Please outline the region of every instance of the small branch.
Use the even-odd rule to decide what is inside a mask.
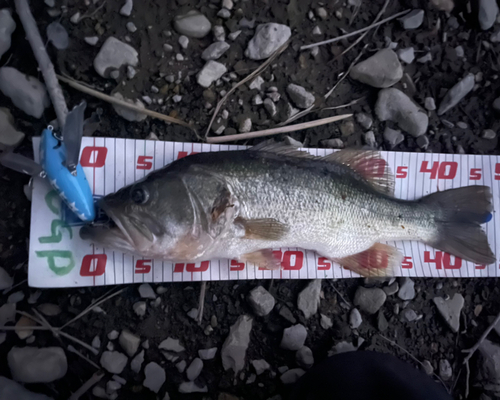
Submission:
[[[330,284],[333,289],[342,300],[344,303],[350,307],[351,305],[343,296],[331,280],[329,280]]]
[[[352,114],[345,114],[317,120],[289,126],[275,128],[264,130],[225,136],[221,137],[208,137],[207,140],[208,143],[224,143],[230,141],[241,140],[245,140],[254,138],[274,135],[282,133],[286,133],[319,126],[338,121],[348,118],[352,116]]]
[[[4,295],[10,292],[15,288],[25,283],[26,281],[27,283],[27,279],[24,280],[4,290],[3,293]]]
[[[38,63],[39,68],[44,78],[45,84],[48,90],[58,121],[60,128],[64,127],[68,111],[66,103],[60,86],[55,73],[54,68],[47,53],[35,21],[29,7],[27,0],[15,0],[16,11],[22,23],[27,39],[30,44],[35,57]]]
[[[331,43],[337,42],[342,40],[362,33],[392,20],[396,18],[400,17],[406,14],[412,10],[409,9],[393,15],[392,16],[373,24],[369,25],[369,26],[353,32],[340,36],[320,42],[315,43],[307,45],[301,46],[300,50],[304,50],[318,46]]]
[[[77,343],[83,347],[84,347],[95,355],[99,355],[99,351],[86,343],[69,334],[62,331],[59,331],[59,334],[64,337],[76,343]]]
[[[331,107],[327,107],[320,110],[320,112],[322,112],[328,110],[333,110],[350,107],[351,106],[356,104],[362,100],[363,100],[367,97],[365,96],[363,96],[348,103],[336,106]]]
[[[70,396],[69,400],[77,400],[95,385],[104,377],[105,373],[101,371],[97,371],[99,372],[94,373],[92,377],[85,382],[77,391]]]
[[[226,94],[218,103],[215,109],[205,134],[205,138],[209,144],[211,143],[208,136],[212,125],[219,111],[222,106],[226,101],[231,94],[239,87],[258,75],[278,57],[281,53],[285,51],[292,39],[290,39],[281,46],[281,47],[277,49],[273,55],[268,58],[265,62],[254,71],[246,77],[231,88]]]
[[[201,325],[203,317],[204,308],[205,298],[207,283],[208,282],[204,281],[201,284],[199,299],[199,302],[197,320],[198,324]]]
[[[91,18],[92,17],[102,8],[103,8],[106,3],[106,1],[103,1],[102,4],[97,7],[93,12],[82,15],[79,19],[78,22],[79,23],[83,20],[87,18]]]
[[[469,395],[469,387],[470,373],[470,369],[468,361],[465,365],[466,367],[466,377],[465,384],[466,382],[465,395],[465,399],[467,399]]]
[[[488,327],[484,332],[478,341],[472,348],[464,350],[462,350],[463,353],[467,353],[467,355],[465,358],[463,363],[467,365],[469,360],[470,360],[473,355],[477,350],[489,334],[500,321],[500,312],[495,319]]]
[[[140,108],[134,104],[124,101],[101,92],[91,88],[72,79],[58,75],[57,76],[58,79],[79,91],[113,104],[153,117],[164,121],[184,126],[196,132],[196,130],[193,125],[172,117],[144,108]]]

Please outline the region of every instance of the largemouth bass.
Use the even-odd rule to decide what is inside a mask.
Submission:
[[[145,257],[178,262],[191,262],[219,258],[247,261],[268,269],[280,268],[280,260],[275,259],[272,249],[283,247],[296,247],[310,250],[364,276],[387,276],[402,263],[402,255],[396,248],[380,242],[398,240],[417,240],[466,260],[481,264],[490,264],[496,261],[481,225],[492,216],[491,189],[486,186],[472,186],[438,192],[414,201],[401,200],[393,196],[394,179],[386,163],[376,151],[345,150],[323,157],[315,157],[289,146],[274,144],[254,147],[247,150],[196,154],[185,157],[149,174],[145,178],[103,198],[100,205],[114,222],[114,226],[88,226],[81,229],[81,236],[104,246]]]

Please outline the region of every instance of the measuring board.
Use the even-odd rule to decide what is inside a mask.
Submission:
[[[151,282],[174,282],[264,279],[318,279],[359,277],[358,275],[337,265],[313,252],[298,248],[274,249],[282,260],[282,269],[273,271],[260,269],[249,263],[241,263],[235,260],[208,260],[196,263],[176,264],[124,254],[80,239],[79,232],[81,225],[76,220],[70,223],[71,216],[46,180],[37,177],[33,182],[32,208],[28,280],[30,286],[44,288],[94,286]],[[193,153],[245,149],[245,146],[171,142],[110,138],[85,138],[82,143],[80,162],[96,198],[112,193],[175,160]],[[495,210],[500,210],[500,156],[390,152],[381,152],[395,176],[395,197],[412,200],[436,191],[471,185],[487,185],[492,189]],[[418,242],[386,242],[397,247],[405,256],[400,268],[396,270],[396,276],[425,277],[499,277],[500,262],[487,266],[467,262]],[[484,227],[492,250],[498,256],[500,252],[500,216],[494,211],[493,217]],[[303,149],[314,155],[323,156],[334,151],[327,149]],[[37,159],[40,138],[33,138],[34,154]]]

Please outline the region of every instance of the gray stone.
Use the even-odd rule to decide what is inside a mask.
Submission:
[[[187,369],[186,371],[186,375],[188,379],[188,380],[193,381],[197,379],[201,372],[203,368],[203,361],[199,358],[195,358],[191,363]]]
[[[126,352],[129,357],[132,357],[137,351],[139,347],[140,343],[140,337],[134,334],[127,330],[122,330],[119,339],[119,343],[122,348]]]
[[[401,313],[402,322],[403,321],[412,322],[418,319],[418,316],[414,310],[409,308],[405,308]]]
[[[315,101],[315,96],[311,93],[307,91],[304,87],[294,84],[289,84],[287,87],[287,92],[294,104],[299,108],[304,109],[309,107],[313,105]]]
[[[384,313],[383,310],[379,310],[377,317],[377,327],[379,331],[383,332],[387,329],[389,325]]]
[[[106,78],[112,70],[119,69],[123,66],[129,65],[136,67],[139,61],[137,51],[131,46],[111,36],[105,41],[94,60],[94,68],[99,75]]]
[[[415,137],[425,134],[427,130],[429,119],[426,113],[422,110],[405,94],[399,90],[394,88],[384,89],[379,92],[377,101],[375,107],[375,112],[378,118],[382,121],[392,121],[398,124],[401,129]]]
[[[273,309],[275,305],[275,301],[273,296],[264,288],[262,286],[258,286],[250,292],[248,297],[248,301],[253,310],[256,315],[260,316],[264,316],[269,314]]]
[[[270,369],[270,365],[263,359],[258,359],[260,360],[255,360],[251,361],[251,363],[254,368],[257,375],[260,375],[265,372],[265,371]]]
[[[398,297],[402,300],[412,300],[415,298],[415,294],[414,281],[410,278],[401,278],[400,283],[400,288],[398,293]]]
[[[143,384],[143,386],[147,388],[156,393],[158,393],[164,383],[166,379],[166,375],[164,370],[161,366],[154,362],[151,362],[146,365],[144,370],[145,378]]]
[[[274,102],[270,98],[266,98],[263,103],[264,105],[264,107],[268,113],[270,117],[274,117],[277,113],[277,108]]]
[[[420,63],[427,63],[432,61],[432,55],[430,52],[417,59],[417,62]]]
[[[356,113],[355,116],[355,118],[357,122],[360,126],[366,130],[370,129],[372,127],[373,123],[373,121],[371,117],[365,113]]]
[[[320,325],[324,330],[331,328],[333,325],[332,319],[323,314],[320,314],[321,319],[320,320]]]
[[[109,372],[115,374],[120,374],[124,369],[127,363],[128,359],[124,354],[117,351],[106,351],[101,355],[100,362],[101,366]]]
[[[231,326],[229,334],[222,347],[221,354],[224,370],[232,369],[236,374],[244,368],[246,352],[250,341],[250,334],[252,327],[253,319],[247,315],[243,315],[238,318],[238,320]]]
[[[441,378],[445,381],[448,381],[452,379],[453,373],[452,368],[448,360],[446,359],[441,359],[439,363],[439,374]]]
[[[116,113],[123,118],[129,121],[134,122],[134,121],[139,122],[145,120],[147,117],[147,115],[132,110],[119,105],[111,104]],[[134,105],[142,109],[145,109],[145,105],[141,100],[137,99],[134,101],[128,98],[124,98],[122,94],[116,91],[112,96],[118,99]]]
[[[236,30],[238,31],[231,32],[228,36],[229,39],[233,41],[237,39],[237,37],[241,34],[241,30]]]
[[[245,52],[245,56],[254,60],[262,60],[268,58],[291,37],[291,31],[289,27],[285,25],[274,23],[267,23],[265,24],[261,24],[257,26],[254,37],[251,39]]]
[[[177,353],[179,353],[185,351],[185,349],[180,343],[178,339],[174,339],[170,337],[168,337],[168,338],[164,340],[159,344],[158,348],[164,350],[171,351]]]
[[[399,20],[405,30],[417,29],[423,23],[424,17],[424,10],[420,9],[416,9],[414,10],[413,10],[409,13],[405,14],[403,17],[399,18]]]
[[[48,383],[64,377],[68,368],[66,356],[62,348],[58,347],[48,347],[44,348],[28,347],[19,348],[14,346],[9,352],[7,356],[8,363],[13,379],[19,382],[28,383]]]
[[[424,102],[424,106],[427,110],[432,111],[436,110],[436,106],[434,98],[430,97],[426,97]]]
[[[252,81],[249,85],[249,89],[251,90],[255,89],[257,90],[261,90],[261,87],[264,82],[265,82],[263,78],[259,75],[254,79]]]
[[[144,316],[146,312],[146,302],[142,301],[140,301],[133,304],[133,311],[140,317]]]
[[[126,27],[129,32],[134,33],[137,31],[137,28],[135,24],[131,21],[129,21],[128,23],[127,21]]]
[[[434,368],[430,362],[431,361],[425,360],[423,360],[422,363],[422,367],[425,373],[430,376],[433,375],[434,371]]]
[[[202,349],[198,350],[198,354],[201,359],[204,360],[210,360],[214,358],[217,352],[217,347],[213,347],[213,348],[206,349]]]
[[[196,38],[202,38],[206,36],[210,31],[212,27],[210,22],[206,16],[195,10],[191,10],[184,14],[177,15],[174,19],[174,27],[176,31],[180,33],[189,37]]]
[[[97,36],[93,36],[91,37],[84,37],[84,41],[88,44],[92,46],[94,46],[98,43],[99,39]]]
[[[144,359],[145,350],[142,350],[132,359],[131,364],[131,368],[133,372],[138,373],[140,372]]]
[[[175,365],[179,373],[183,373],[185,370],[187,366],[187,362],[184,360],[182,360]]]
[[[0,58],[8,51],[11,45],[11,35],[16,28],[16,24],[14,20],[11,15],[11,12],[7,9],[2,9],[0,12]]]
[[[282,306],[279,311],[280,316],[287,320],[293,324],[297,323],[296,322],[296,320],[289,308],[286,306]]]
[[[404,141],[404,136],[399,130],[395,130],[391,128],[387,127],[386,127],[383,134],[384,140],[390,145],[391,149],[398,145],[399,144]]]
[[[393,295],[397,293],[399,289],[399,284],[396,282],[391,283],[393,284],[383,287],[383,289],[387,296]]]
[[[358,309],[357,308],[353,308],[350,314],[349,320],[349,324],[352,330],[353,329],[357,329],[361,324],[363,320],[362,321],[362,317]]]
[[[37,79],[26,75],[14,68],[10,67],[4,67],[0,69],[0,91],[6,96],[10,98],[15,106],[23,111],[27,114],[36,118],[40,118],[46,107],[50,106],[50,101],[44,85]]]
[[[59,50],[63,50],[67,48],[69,44],[69,37],[68,33],[64,27],[59,22],[55,21],[47,26],[46,32],[48,40],[53,44],[55,48]]]
[[[58,305],[49,303],[43,303],[45,304],[40,304],[37,308],[40,312],[46,316],[56,316],[60,314],[62,310],[61,309]]]
[[[425,135],[421,135],[423,136],[419,136],[416,140],[416,144],[418,145],[419,148],[426,150],[429,145],[429,138]]]
[[[490,36],[490,42],[495,43],[496,43],[500,42],[500,30],[494,33]]]
[[[189,44],[189,38],[186,36],[185,35],[181,35],[178,40],[179,45],[184,49],[187,49]]]
[[[342,341],[333,346],[331,350],[328,352],[328,356],[332,356],[332,355],[344,353],[352,351],[357,351],[357,347],[352,344],[352,343],[344,341]]]
[[[263,104],[263,102],[262,97],[258,94],[257,94],[253,97],[252,102],[252,104],[255,105],[259,105]]]
[[[478,16],[479,24],[482,30],[486,30],[491,28],[494,24],[496,20],[498,13],[499,9],[496,0],[478,0]]]
[[[360,308],[361,310],[370,314],[375,314],[382,306],[385,302],[387,297],[385,293],[382,289],[378,288],[366,288],[359,286],[355,294],[354,304]]]
[[[178,388],[179,393],[184,393],[182,394],[191,393],[204,393],[208,392],[208,389],[206,385],[201,387],[196,384],[196,383],[192,381],[187,381],[189,382],[184,382],[179,385],[179,390]]]
[[[459,58],[463,58],[464,56],[464,50],[462,46],[458,46],[455,48],[456,56]]]
[[[220,58],[230,47],[230,45],[226,42],[225,42],[218,41],[213,43],[203,51],[201,56],[203,60],[207,61],[212,60],[216,60]]]
[[[307,337],[307,331],[305,327],[299,323],[288,328],[284,329],[283,336],[281,342],[280,347],[284,349],[296,351],[300,349],[304,344]]]
[[[120,12],[121,15],[126,16],[130,16],[133,8],[133,0],[125,0],[125,4],[121,7]]]
[[[474,74],[470,73],[450,89],[445,96],[442,101],[437,112],[439,116],[442,115],[454,107],[474,88],[475,81]]]
[[[316,13],[317,17],[323,19],[321,20],[326,20],[328,18],[328,14],[327,10],[323,7],[320,7],[316,9]]]
[[[369,131],[365,133],[364,132],[363,137],[364,141],[366,145],[373,148],[377,147],[376,139],[373,131]]]
[[[222,64],[216,61],[210,60],[205,65],[202,69],[197,76],[197,83],[203,87],[208,88],[213,82],[222,77],[223,74],[227,72],[227,68]]]
[[[453,332],[457,333],[459,331],[460,323],[460,313],[464,305],[464,299],[462,295],[457,293],[450,299],[446,300],[441,297],[435,297],[433,300],[439,312],[442,316]]]
[[[500,97],[499,97],[495,99],[493,103],[493,107],[496,111],[500,111]]]
[[[482,133],[482,138],[490,140],[492,140],[496,138],[496,133],[494,130],[490,129],[485,129]]]
[[[38,394],[30,391],[18,383],[5,377],[0,376],[0,400],[53,400],[53,398],[47,396],[42,394]]]
[[[359,63],[352,68],[350,75],[352,78],[361,82],[377,88],[387,88],[400,81],[403,75],[403,70],[401,65],[395,52],[390,49],[383,49],[378,52],[369,58]]]
[[[344,144],[342,140],[343,139],[336,138],[334,139],[323,140],[320,142],[325,148],[340,149],[344,148]]]
[[[243,119],[240,122],[239,127],[238,129],[240,133],[246,133],[251,131],[252,127],[252,122],[251,118],[248,117]]]
[[[458,123],[456,124],[458,128],[463,129],[468,129],[468,127],[467,123],[466,123],[462,121],[458,121],[460,122],[456,122]]]
[[[113,331],[109,332],[107,336],[109,340],[116,340],[119,336],[119,332],[116,330],[111,330]]]
[[[311,367],[314,363],[314,357],[312,351],[309,347],[305,346],[304,346],[296,352],[296,358],[297,364],[303,368],[307,369]]]
[[[408,64],[410,64],[414,61],[415,57],[415,55],[413,47],[408,47],[410,48],[401,49],[397,52],[399,59],[404,62]]]
[[[4,268],[0,267],[0,290],[2,290],[10,288],[13,284],[14,280],[7,272]],[[6,110],[7,109],[1,108],[0,107],[0,111]],[[12,117],[10,113],[9,111],[9,116]],[[4,126],[2,125],[0,125],[0,126]]]
[[[321,280],[317,279],[312,281],[299,293],[298,298],[298,309],[303,312],[306,319],[308,319],[312,316],[316,314],[320,302],[321,284]]]
[[[225,41],[225,30],[223,26],[217,25],[212,28],[212,33],[216,41],[221,41],[221,42]]]
[[[231,16],[230,10],[223,8],[217,13],[217,17],[218,16],[224,19],[229,19]]]
[[[305,374],[304,370],[300,368],[294,368],[296,369],[291,369],[282,374],[280,378],[283,384],[292,384],[296,382],[299,378]]]

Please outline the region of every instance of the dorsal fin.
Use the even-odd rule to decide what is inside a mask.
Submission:
[[[307,152],[299,149],[298,147],[281,142],[276,142],[271,139],[270,140],[260,143],[248,149],[251,151],[257,151],[277,154],[289,156],[294,157],[312,159],[321,159],[318,157],[314,156]]]
[[[393,195],[395,182],[394,177],[387,162],[383,159],[378,151],[368,150],[345,149],[331,154],[322,158],[326,161],[333,161],[344,165],[350,168],[359,174],[373,187],[382,193],[389,195]]]

